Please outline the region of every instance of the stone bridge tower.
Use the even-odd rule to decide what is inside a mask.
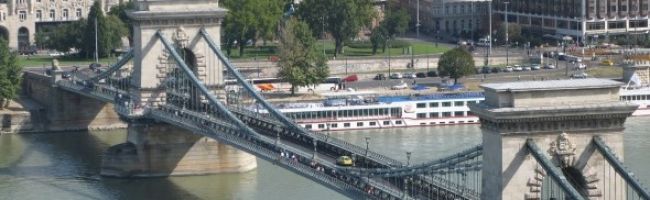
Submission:
[[[166,38],[171,39],[184,56],[186,63],[203,83],[213,90],[219,90],[223,84],[223,65],[201,37],[199,32],[202,27],[212,36],[214,41],[220,41],[220,24],[227,10],[218,7],[218,0],[136,0],[137,10],[128,14],[133,22],[134,40],[134,54],[130,96],[136,103],[144,106],[157,104],[164,101],[165,96],[164,89],[161,89],[162,81],[166,78],[169,65],[176,65],[156,34],[160,30]],[[111,147],[104,156],[101,174],[106,176],[129,177],[144,177],[178,175],[191,175],[215,173],[247,171],[256,168],[256,157],[208,138],[168,125],[145,119],[136,119],[128,122],[128,131],[127,142]]]
[[[582,193],[590,199],[601,198],[605,183],[611,189],[616,178],[612,175],[602,173],[604,165],[609,165],[602,155],[597,151],[592,141],[593,136],[599,136],[618,154],[619,158],[623,158],[623,133],[625,120],[637,108],[628,104],[619,102],[618,92],[622,83],[604,79],[582,79],[576,80],[537,81],[493,84],[484,84],[486,100],[482,103],[471,107],[472,111],[479,115],[483,132],[484,155],[483,160],[483,186],[481,199],[502,199],[506,200],[541,199],[546,173],[529,151],[525,144],[528,139],[533,139],[538,147],[545,151],[545,156],[569,178],[580,181],[583,185],[574,185],[580,183],[573,183],[575,188],[583,188]],[[623,191],[625,186],[619,185],[615,190]],[[617,194],[624,195],[624,191]]]

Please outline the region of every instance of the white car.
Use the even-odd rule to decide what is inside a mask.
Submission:
[[[513,72],[514,71],[513,67],[509,66],[506,66],[505,70],[503,71],[506,72]]]
[[[534,65],[532,65],[531,69],[534,70],[540,70],[541,68],[541,66],[536,64]]]
[[[60,52],[56,51],[52,52],[50,52],[47,54],[51,57],[56,57],[63,56],[64,54]]]
[[[393,90],[399,90],[406,89],[408,88],[408,84],[406,83],[401,83],[396,85],[395,85],[390,88]]]
[[[582,63],[577,63],[576,66],[577,69],[586,69],[586,65]]]
[[[515,65],[513,69],[515,71],[523,71],[523,68],[519,65]]]
[[[402,75],[399,73],[394,73],[390,75],[390,78],[393,79],[402,79]]]
[[[412,73],[404,73],[403,78],[412,79],[417,78],[416,74]]]
[[[555,69],[556,67],[555,66],[551,64],[548,64],[543,67],[546,69]]]

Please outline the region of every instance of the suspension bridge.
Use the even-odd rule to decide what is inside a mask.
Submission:
[[[633,111],[629,105],[596,102],[599,106],[584,108],[572,106],[551,108],[566,113],[590,112],[581,114],[581,123],[566,123],[573,115],[558,116],[545,109],[519,108],[518,102],[509,104],[495,103],[490,99],[472,108],[480,116],[484,135],[484,143],[445,157],[418,164],[406,164],[370,150],[324,134],[308,131],[280,112],[255,89],[221,51],[214,39],[219,39],[219,19],[225,11],[221,8],[199,10],[200,3],[190,1],[184,12],[178,11],[155,10],[158,2],[141,2],[140,10],[129,15],[135,22],[134,29],[138,37],[134,49],[122,55],[119,61],[102,71],[75,70],[70,78],[53,77],[58,88],[73,93],[113,104],[121,119],[129,123],[164,123],[230,145],[355,199],[650,199],[647,191],[623,164],[616,151],[622,149],[622,145],[608,146],[608,142],[623,136],[621,132],[625,118]],[[487,85],[486,92],[488,97],[516,92],[517,87],[525,93],[537,89],[532,87],[509,86],[505,91],[502,85]],[[346,167],[337,165],[335,160],[341,156],[352,156],[355,166]],[[172,19],[195,20],[195,24],[183,27],[166,21]],[[586,87],[596,86],[609,91],[614,86],[584,82]],[[236,79],[236,84],[228,85],[223,83],[224,76]],[[609,115],[592,124],[590,116],[599,117]],[[177,5],[185,1],[170,1],[165,4]],[[541,120],[540,124],[520,120]],[[198,55],[197,46],[204,50]],[[618,184],[614,186],[608,180],[613,180]],[[263,115],[257,109],[267,110]],[[559,88],[543,88],[550,91]]]

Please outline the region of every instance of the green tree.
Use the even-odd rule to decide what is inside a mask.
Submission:
[[[438,62],[438,69],[440,76],[448,76],[454,79],[455,85],[458,81],[458,79],[475,73],[475,64],[472,55],[468,51],[463,48],[456,48],[444,53],[440,58]]]
[[[131,20],[128,16],[127,13],[135,9],[135,1],[130,1],[125,3],[121,3],[116,6],[111,7],[111,8],[108,14],[110,15],[117,16],[125,25],[128,29],[128,36],[130,44],[134,43],[133,42],[133,29],[132,25],[133,25]]]
[[[386,30],[382,27],[384,26],[378,26],[373,29],[371,33],[370,40],[372,47],[372,53],[374,56],[377,52],[378,47],[382,47],[383,52],[385,52],[386,43],[387,39],[387,35]]]
[[[521,28],[518,24],[514,23],[508,23],[508,39],[511,44],[515,41],[521,41],[522,39],[521,32]],[[506,36],[505,34],[506,26],[505,22],[501,23],[497,31],[496,35],[497,43],[500,44],[505,44],[505,40]]]
[[[78,49],[82,48],[82,40],[83,32],[86,22],[83,18],[82,20],[72,22],[65,24],[60,25],[56,27],[50,29],[42,30],[36,33],[36,44],[43,48],[58,50],[57,51],[66,53],[73,49]]]
[[[11,100],[16,98],[19,90],[22,78],[21,75],[22,67],[17,64],[17,55],[10,51],[6,40],[0,38],[0,109],[6,108]]]
[[[277,27],[282,15],[282,9],[284,4],[284,0],[224,0],[223,5],[230,10],[227,14],[223,22],[224,32],[223,37],[226,50],[229,55],[232,47],[233,49],[236,43],[239,45],[239,50],[240,56],[244,55],[244,50],[246,43],[250,40],[254,41],[259,38],[265,41],[275,38]]]
[[[407,31],[410,20],[410,16],[405,9],[394,6],[391,6],[387,11],[383,20],[380,25],[386,29],[386,32],[390,38],[394,38],[396,35],[405,33]]]
[[[279,51],[279,60],[278,65],[280,69],[278,76],[288,82],[292,85],[291,90],[293,96],[297,87],[318,84],[325,80],[329,74],[326,58],[317,52],[316,47],[316,40],[313,36],[311,31],[306,23],[301,22],[294,18],[287,21],[280,40]]]
[[[341,53],[345,42],[356,37],[361,29],[368,26],[376,15],[375,11],[372,4],[374,0],[303,0],[298,7],[298,14],[310,27],[316,35],[323,35],[322,31],[323,27],[333,37],[335,44],[335,56]]]
[[[89,12],[87,22],[84,28],[84,32],[82,38],[81,55],[88,58],[94,57],[95,49],[95,23],[97,23],[97,45],[98,55],[101,57],[105,57],[109,55],[112,50],[121,46],[121,37],[128,35],[128,30],[125,24],[116,16],[109,15],[108,17],[103,14],[99,1],[95,1]]]

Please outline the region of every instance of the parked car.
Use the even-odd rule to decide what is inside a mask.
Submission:
[[[437,71],[429,71],[428,73],[427,71],[427,76],[430,77],[438,77],[438,75]]]
[[[390,88],[393,90],[399,90],[406,89],[408,88],[408,84],[403,82],[402,83],[395,85]]]
[[[541,68],[541,66],[537,64],[535,64],[531,66],[531,69],[534,70],[540,70]]]
[[[399,73],[394,73],[390,75],[390,78],[393,79],[401,79],[403,78],[401,74]]]
[[[548,64],[543,67],[546,69],[555,69],[556,67],[554,66],[556,65]]]
[[[482,67],[480,71],[480,73],[487,74],[489,74],[491,71],[490,67],[484,66],[486,67]]]
[[[426,73],[422,72],[420,72],[416,74],[416,77],[419,78],[426,78],[426,76],[427,78]]]
[[[57,57],[62,56],[65,54],[57,51],[52,51],[54,52],[50,52],[47,54],[51,57]]]
[[[502,71],[502,69],[498,67],[494,67],[492,68],[491,69],[491,73],[498,73]]]
[[[573,78],[578,79],[583,79],[588,78],[588,74],[587,74],[583,72],[578,72],[573,74],[569,77]]]
[[[37,47],[35,46],[28,46],[30,47],[25,47],[21,49],[20,48],[19,54],[22,55],[35,55],[37,52]]]
[[[377,74],[374,78],[374,80],[386,80],[387,78],[386,74],[380,73],[381,74]]]
[[[577,63],[575,64],[576,68],[577,69],[586,69],[586,65],[582,63]]]
[[[408,73],[404,73],[403,78],[411,79],[416,78],[417,78],[415,74],[414,73],[406,72]]]
[[[523,68],[519,65],[514,65],[513,70],[516,71],[523,71]]]
[[[506,72],[513,72],[514,70],[512,66],[506,66],[505,70],[503,71]]]

